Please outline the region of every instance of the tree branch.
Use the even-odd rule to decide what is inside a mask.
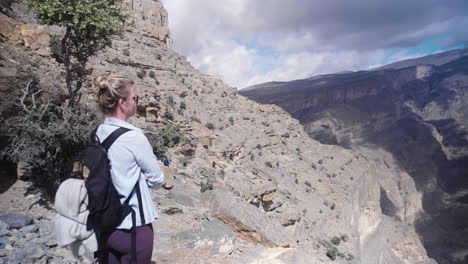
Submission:
[[[30,111],[25,104],[24,101],[26,97],[29,93],[29,89],[31,84],[33,81],[34,80],[30,80],[27,85],[25,89],[21,89],[23,93],[22,98],[21,96],[20,102],[24,110],[28,113],[30,113]],[[33,102],[34,104],[34,100],[33,98]]]
[[[33,109],[37,109],[36,108],[35,96],[39,93],[42,92],[42,89],[39,89],[38,91],[33,94],[32,95]]]
[[[48,109],[50,105],[50,101],[48,101],[46,105],[45,104],[44,108],[41,113],[39,117],[39,120],[43,120],[42,119],[44,115]]]
[[[76,101],[76,105],[78,105],[82,97],[82,95],[80,92],[78,95],[78,99]]]

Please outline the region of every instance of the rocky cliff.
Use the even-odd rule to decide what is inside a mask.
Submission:
[[[370,156],[380,156],[379,152],[385,152],[397,160],[396,167],[410,176],[414,180],[416,187],[415,193],[409,193],[405,197],[423,206],[410,223],[417,232],[429,255],[441,263],[467,263],[466,221],[468,206],[465,193],[468,189],[468,131],[466,127],[468,120],[468,113],[465,108],[468,102],[468,49],[452,51],[393,64],[371,71],[367,71],[319,76],[307,79],[284,83],[263,84],[240,93],[258,102],[279,105],[300,121],[309,135],[324,144],[337,145],[353,149],[366,148],[376,152]],[[399,209],[407,210],[393,201],[390,196],[385,205],[384,214],[392,216]]]
[[[141,101],[137,116],[130,121],[150,133],[163,126],[177,124],[182,127],[186,138],[185,143],[169,150],[170,168],[165,168],[166,175],[175,186],[173,190],[156,190],[151,193],[162,217],[155,223],[155,240],[154,261],[161,263],[435,263],[428,256],[414,229],[414,222],[423,211],[422,195],[410,174],[401,167],[401,161],[381,148],[378,156],[373,148],[347,149],[340,146],[323,144],[309,137],[299,122],[278,106],[260,105],[242,96],[218,79],[198,72],[181,56],[170,49],[171,40],[167,25],[167,15],[159,1],[134,0],[127,3],[131,21],[124,37],[114,41],[112,47],[103,52],[90,63],[94,75],[109,72],[123,74],[135,80]],[[48,53],[48,37],[55,29],[38,25],[23,3],[10,1],[8,6],[2,2],[0,55],[1,59],[1,98],[10,98],[1,102],[2,116],[19,114],[15,102],[32,73],[39,78],[44,97],[63,98],[64,90],[61,67]],[[27,182],[18,181],[0,194],[0,220],[7,221],[13,216],[1,218],[5,212],[29,215],[40,228],[17,229],[12,225],[1,225],[1,244],[5,245],[0,256],[1,261],[8,263],[46,262],[59,263],[71,261],[69,252],[59,248],[52,242],[49,227],[54,212],[37,203],[35,195],[24,198],[23,193],[32,191]],[[94,93],[90,90],[84,90],[82,102],[94,108]],[[367,92],[357,88],[352,97],[359,98]],[[25,33],[17,30],[25,27],[34,29]],[[216,160],[215,168],[210,164]]]

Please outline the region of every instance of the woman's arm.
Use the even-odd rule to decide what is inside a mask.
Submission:
[[[137,135],[135,140],[134,153],[137,163],[140,167],[144,176],[147,181],[148,187],[153,188],[158,188],[162,186],[164,182],[164,175],[160,167],[156,157],[153,152],[153,150],[148,140],[144,134],[140,132],[135,132],[139,134]]]

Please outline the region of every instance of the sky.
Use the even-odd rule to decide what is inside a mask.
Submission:
[[[468,0],[332,0],[328,1],[308,0],[161,0],[169,15],[169,26],[174,43],[173,47],[178,53],[187,57],[191,64],[201,72],[219,77],[227,84],[239,89],[268,81],[287,81],[306,78],[317,75],[347,71],[366,70],[397,61],[431,54],[458,48],[468,47]]]

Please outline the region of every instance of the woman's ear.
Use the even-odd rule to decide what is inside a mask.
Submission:
[[[125,110],[126,107],[126,103],[124,99],[120,98],[118,101],[118,107],[122,109],[123,110]]]

